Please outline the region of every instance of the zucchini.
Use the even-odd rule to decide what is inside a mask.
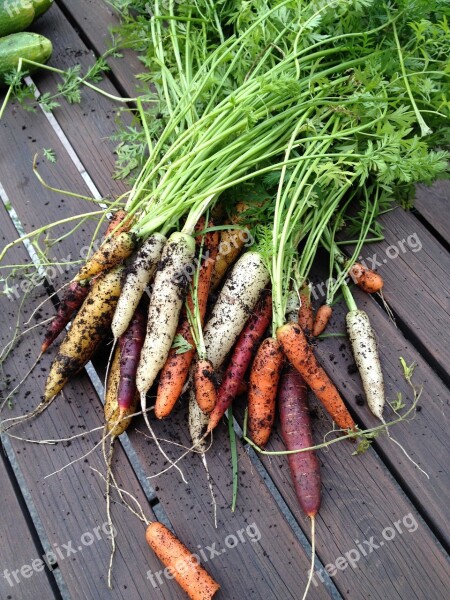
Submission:
[[[25,32],[22,32],[9,35],[0,39],[0,82],[4,82],[4,78],[6,74],[17,68],[20,57],[42,64],[46,63],[49,59],[52,53],[52,43],[46,38],[38,34]],[[37,68],[26,63],[23,68],[30,72]]]
[[[20,2],[19,0],[0,0],[0,37],[2,37],[16,32],[20,32],[29,27],[35,18],[35,9],[31,1]]]
[[[53,0],[32,0],[32,4],[34,8],[35,12],[35,16],[34,18],[36,19],[47,11],[53,4]]]

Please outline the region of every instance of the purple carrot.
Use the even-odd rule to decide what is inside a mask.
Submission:
[[[306,383],[296,369],[289,365],[282,375],[279,386],[278,397],[280,416],[281,434],[286,447],[290,451],[313,446]],[[321,501],[321,490],[320,467],[315,451],[308,451],[288,455],[288,460],[297,497],[300,504],[305,513],[313,520],[319,510]]]
[[[146,312],[142,301],[138,306],[125,333],[119,338],[120,356],[120,376],[118,388],[118,405],[122,413],[128,409],[133,404],[137,392],[136,381],[136,374],[142,348],[144,343],[146,331]]]
[[[251,362],[255,352],[263,336],[269,325],[272,315],[272,298],[270,293],[265,293],[259,302],[254,313],[248,320],[236,343],[230,362],[227,368],[217,395],[217,402],[215,407],[211,413],[208,425],[208,432],[212,431],[218,424],[236,396],[237,396],[245,374]]]
[[[90,286],[87,284],[83,285],[79,282],[73,281],[70,284],[64,294],[55,316],[49,325],[44,337],[44,340],[41,347],[41,354],[45,353],[49,347],[62,331],[82,305],[89,292]]]

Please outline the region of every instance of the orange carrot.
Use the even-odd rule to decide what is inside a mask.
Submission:
[[[356,285],[361,288],[364,292],[372,294],[380,291],[383,287],[384,283],[382,277],[374,271],[357,262],[355,262],[353,266],[349,270],[349,274]]]
[[[316,337],[323,333],[327,326],[330,319],[332,315],[333,310],[330,305],[325,304],[320,306],[316,313],[312,330],[312,336]]]
[[[282,346],[285,354],[293,366],[297,369],[311,389],[322,403],[327,411],[338,427],[345,430],[349,429],[354,430],[356,426],[338,391],[324,370],[320,365],[314,355],[305,335],[299,326],[292,323],[284,325],[277,330],[276,335],[278,340]]]
[[[175,348],[171,349],[165,365],[161,371],[155,406],[155,416],[160,419],[167,417],[172,410],[181,393],[188,376],[190,366],[195,354],[194,344],[186,312],[184,310],[176,335],[181,336],[192,346],[191,350],[178,354]],[[197,300],[202,323],[205,316],[212,274],[218,250],[219,233],[216,231],[205,234],[204,253],[206,257],[200,269],[197,288]],[[187,303],[190,311],[194,314],[194,302],[191,291],[188,296]]]
[[[248,399],[248,422],[249,436],[260,449],[265,446],[270,436],[274,420],[277,389],[283,363],[283,352],[280,344],[275,338],[267,338],[261,345],[258,350],[251,369]]]
[[[197,558],[178,540],[174,534],[161,523],[157,522],[153,522],[148,525],[146,532],[146,541],[161,561],[169,570],[177,582],[188,595],[191,600],[210,600],[216,593],[220,589],[220,585],[215,581],[199,563]]]
[[[246,240],[245,232],[240,229],[231,229],[221,231],[221,236],[218,253],[211,281],[211,290],[214,291],[223,279],[229,267],[234,263],[245,246]]]
[[[217,396],[215,380],[215,374],[213,366],[210,361],[205,359],[201,360],[199,359],[195,365],[193,376],[194,380],[195,395],[198,404],[203,413],[209,414],[215,407],[217,400]]]
[[[123,232],[128,232],[131,228],[133,224],[134,219],[133,217],[129,217],[126,211],[122,209],[119,209],[112,215],[109,221],[107,229],[105,232],[104,237],[105,239],[114,233],[114,235],[118,235]]]
[[[310,288],[308,284],[304,284],[299,293],[301,303],[298,316],[298,322],[300,326],[308,337],[311,333],[313,328],[313,323],[314,319],[313,310],[311,302],[311,292]]]

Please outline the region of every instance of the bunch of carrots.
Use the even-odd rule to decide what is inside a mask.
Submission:
[[[314,519],[320,507],[321,474],[313,447],[307,392],[311,389],[345,437],[362,436],[338,390],[313,353],[313,340],[324,333],[339,293],[349,307],[346,318],[348,334],[370,409],[386,429],[384,384],[375,335],[366,313],[357,307],[348,282],[371,294],[382,293],[382,277],[356,261],[365,242],[373,239],[377,217],[417,181],[429,182],[446,172],[449,154],[439,149],[439,126],[433,136],[423,115],[438,124],[442,121],[441,89],[416,98],[413,93],[414,73],[410,72],[403,54],[423,51],[404,42],[410,16],[403,8],[392,14],[370,0],[315,2],[278,0],[239,18],[223,3],[198,2],[192,7],[170,5],[165,15],[157,1],[149,24],[159,101],[165,107],[157,128],[143,107],[151,95],[134,98],[148,151],[128,193],[113,203],[114,210],[102,242],[67,286],[57,313],[43,339],[41,356],[72,322],[52,362],[41,403],[29,414],[3,421],[3,431],[43,412],[110,334],[114,340],[106,383],[104,439],[114,440],[126,430],[139,407],[152,438],[162,452],[148,416],[147,394],[155,390],[155,419],[168,419],[176,404],[188,395],[191,445],[206,460],[207,441],[237,396],[246,391],[248,439],[259,450],[268,444],[278,404],[280,426],[299,503],[310,518],[314,538]],[[173,569],[178,582],[194,600],[212,598],[219,587],[163,525],[147,522],[147,541],[165,565]],[[329,255],[329,275],[326,302],[313,314],[309,278],[319,251]],[[354,250],[349,257],[341,250],[346,223],[352,224]],[[434,74],[444,58],[434,47]],[[264,35],[264,45],[255,52],[255,39]],[[440,18],[430,4],[428,19]],[[191,567],[177,572],[181,558]]]

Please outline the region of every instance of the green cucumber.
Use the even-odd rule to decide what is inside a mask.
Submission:
[[[47,11],[53,4],[53,0],[32,0],[32,4],[34,8],[35,12],[35,19],[36,19]]]
[[[0,38],[10,34],[22,31],[31,25],[35,18],[35,9],[32,1],[8,0],[0,0]]]
[[[26,59],[42,64],[46,63],[49,59],[52,53],[52,43],[46,38],[38,34],[25,32],[22,32],[9,35],[0,39],[0,82],[4,82],[4,78],[6,74],[17,68],[20,57]],[[30,72],[38,68],[32,65],[25,64],[23,69]]]

